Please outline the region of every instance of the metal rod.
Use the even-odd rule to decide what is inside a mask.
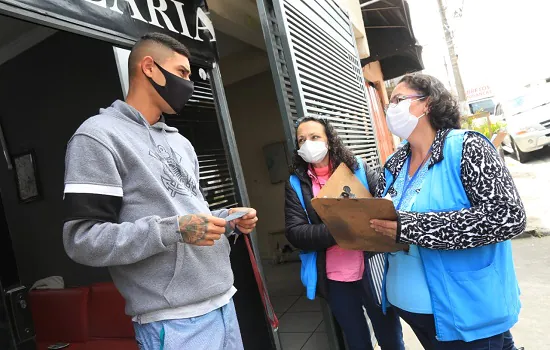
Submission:
[[[10,157],[9,153],[2,128],[0,124],[0,143],[3,150],[3,153],[6,160],[8,170],[12,170],[13,168]]]
[[[400,28],[408,28],[405,26],[367,26],[364,28],[369,29],[383,29]]]
[[[377,11],[388,10],[393,10],[397,9],[398,10],[402,8],[398,7],[384,7],[382,8],[363,8],[362,11],[365,12]]]
[[[380,2],[382,0],[370,0],[372,1],[368,1],[360,5],[361,8],[364,8],[373,4]]]

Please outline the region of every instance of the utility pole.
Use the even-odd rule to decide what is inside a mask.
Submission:
[[[458,58],[456,54],[453,38],[453,34],[449,25],[446,14],[446,9],[443,4],[443,0],[437,0],[440,12],[441,20],[444,32],[449,54],[453,72],[456,88],[458,95],[459,102],[466,102],[466,96],[465,91],[460,72],[458,64]]]
[[[448,81],[449,86],[452,90],[452,83],[450,77],[447,61],[445,55],[441,58],[443,58],[444,67],[445,67],[446,74]]]

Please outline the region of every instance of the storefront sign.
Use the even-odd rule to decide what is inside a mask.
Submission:
[[[192,56],[210,62],[217,60],[216,39],[213,26],[206,13],[207,9],[205,1],[201,0],[0,0],[11,5],[29,7],[51,18],[62,19],[73,24],[80,25],[92,30],[98,30],[136,40],[145,33],[154,31],[169,34],[184,43],[190,49]]]
[[[470,101],[493,96],[493,93],[490,86],[486,85],[484,85],[466,90],[466,96],[468,101]]]

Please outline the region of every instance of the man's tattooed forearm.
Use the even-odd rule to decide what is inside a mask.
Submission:
[[[195,244],[205,239],[207,230],[208,223],[208,219],[204,216],[200,215],[186,215],[179,218],[179,228],[184,242],[190,244]]]

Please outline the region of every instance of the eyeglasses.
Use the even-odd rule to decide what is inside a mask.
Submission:
[[[394,107],[401,102],[409,99],[416,98],[418,98],[417,99],[413,101],[417,101],[425,98],[428,96],[422,95],[396,95],[390,99],[390,103],[384,107],[386,112],[389,107]]]

